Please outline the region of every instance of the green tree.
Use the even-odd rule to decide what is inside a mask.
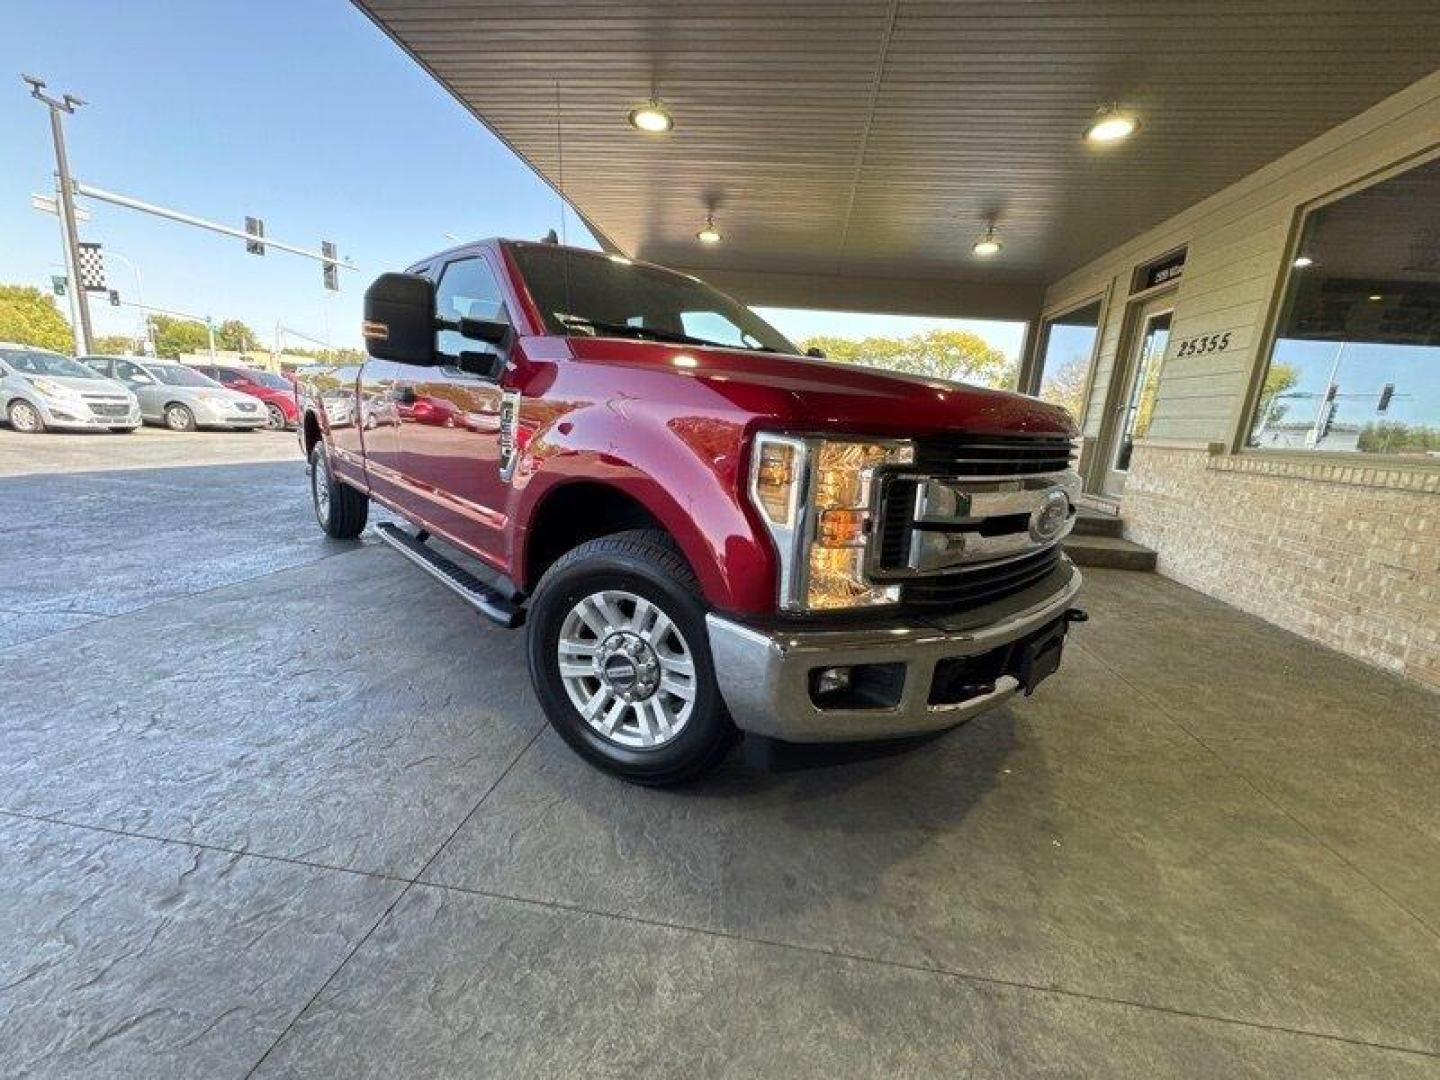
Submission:
[[[157,356],[164,358],[174,358],[184,354],[203,352],[207,350],[209,338],[204,324],[162,315],[151,315],[149,319]]]
[[[134,339],[127,335],[104,335],[92,340],[92,352],[98,355],[131,355],[136,351]]]
[[[255,332],[240,319],[227,319],[215,328],[216,347],[227,351],[244,352],[253,351],[260,347],[259,339]]]
[[[1088,365],[1088,355],[1075,355],[1064,361],[1052,370],[1046,370],[1042,378],[1039,396],[1045,401],[1062,406],[1075,418],[1079,418],[1083,406]]]
[[[902,337],[872,336],[857,339],[832,336],[815,336],[801,343],[804,348],[819,347],[832,361],[870,366],[898,372],[994,387],[1013,386],[1016,366],[1002,351],[991,346],[976,334],[962,330],[935,329]]]
[[[1288,410],[1288,403],[1281,397],[1294,387],[1299,379],[1299,373],[1293,365],[1282,363],[1271,364],[1263,381],[1258,411],[1262,426],[1279,422]]]
[[[74,348],[74,337],[70,328],[56,307],[54,298],[33,287],[10,285],[2,285],[0,289],[0,340],[35,346],[71,354]]]
[[[334,364],[358,363],[366,359],[366,354],[362,350],[346,347],[335,349],[325,349],[305,347],[295,347],[287,345],[284,350],[285,355],[303,356],[321,363]]]

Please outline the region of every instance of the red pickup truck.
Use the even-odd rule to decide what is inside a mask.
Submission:
[[[378,535],[496,623],[526,627],[529,673],[550,722],[580,755],[623,778],[652,785],[682,782],[713,768],[743,731],[790,741],[859,740],[914,735],[950,727],[1035,685],[1057,667],[1081,577],[1059,547],[1074,521],[1079,480],[1072,466],[1077,432],[1067,412],[1025,396],[809,358],[754,312],[690,276],[622,257],[542,243],[491,240],[457,248],[376,280],[365,295],[365,363],[308,370],[296,382],[315,513],[331,537],[355,538],[365,526],[371,499],[414,526],[379,525]]]

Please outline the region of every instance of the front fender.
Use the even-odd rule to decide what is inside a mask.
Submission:
[[[533,431],[520,454],[515,473],[512,520],[523,526],[532,520],[545,499],[563,485],[580,482],[611,486],[644,507],[675,539],[696,575],[710,607],[720,612],[761,615],[775,610],[776,559],[769,537],[759,528],[743,494],[747,443],[743,424],[727,416],[674,415],[658,405],[631,399],[619,410],[611,403],[582,408]],[[536,583],[524,580],[529,529],[515,529],[511,562],[524,589]]]

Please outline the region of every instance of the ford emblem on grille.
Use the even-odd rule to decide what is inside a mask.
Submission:
[[[1032,539],[1039,543],[1048,543],[1060,537],[1069,516],[1069,503],[1066,494],[1059,490],[1052,490],[1046,496],[1043,502],[1033,510],[1030,516],[1029,531]]]

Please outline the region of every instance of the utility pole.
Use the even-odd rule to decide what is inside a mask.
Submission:
[[[46,105],[49,109],[58,180],[61,213],[66,239],[66,253],[71,285],[80,322],[75,326],[77,355],[85,355],[91,351],[92,335],[88,296],[78,279],[79,255],[73,187],[66,152],[61,114],[73,114],[78,106],[86,103],[81,99],[66,92],[58,99],[45,92],[45,81],[23,74],[22,79],[30,86],[32,96]]]

